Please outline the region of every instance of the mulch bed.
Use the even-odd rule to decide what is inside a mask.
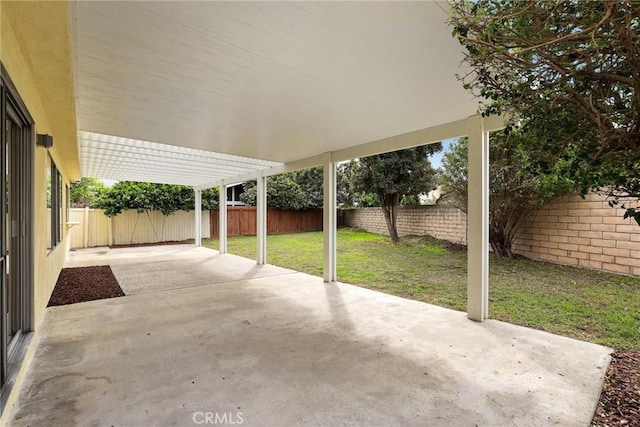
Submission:
[[[606,375],[604,385],[596,411],[591,426],[598,427],[623,426],[640,426],[640,351],[620,351],[612,354],[611,363]]]
[[[188,240],[178,241],[167,241],[148,243],[123,244],[119,245],[114,245],[108,246],[111,248],[121,248],[138,247],[155,246],[170,245],[189,244],[193,244],[194,242],[193,238]]]
[[[66,268],[62,269],[47,307],[65,305],[102,299],[125,296],[121,288],[110,267],[106,266],[97,266],[70,268]]]

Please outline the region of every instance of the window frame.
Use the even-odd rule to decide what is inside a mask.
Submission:
[[[48,225],[50,234],[50,238],[48,248],[50,251],[56,248],[63,240],[63,180],[55,162],[49,152],[48,157],[47,174],[50,181],[50,191],[48,195],[47,206],[50,210],[50,215],[51,219]]]

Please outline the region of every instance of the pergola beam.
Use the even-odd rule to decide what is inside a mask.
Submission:
[[[333,152],[333,162],[340,162],[362,157],[400,150],[443,141],[442,140],[465,136],[467,127],[467,118],[460,120],[395,136],[374,141],[340,150]]]
[[[323,155],[319,155],[278,166],[263,169],[244,174],[238,175],[231,178],[218,180],[196,186],[196,188],[203,190],[209,188],[213,188],[222,185],[228,185],[253,180],[260,176],[266,177],[278,175],[283,173],[296,171],[322,165],[323,163]]]
[[[467,129],[467,118],[399,135],[373,141],[332,152],[332,162],[337,163],[367,156],[404,149],[437,142],[466,135]],[[256,179],[259,173],[266,177],[323,165],[325,161],[324,155],[319,155],[278,166],[271,167],[245,174],[240,174],[227,179],[218,180],[196,186],[195,188],[203,190],[209,188]],[[498,123],[503,119],[499,118],[494,121]]]

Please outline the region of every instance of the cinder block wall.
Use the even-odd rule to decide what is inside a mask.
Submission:
[[[640,276],[640,227],[630,219],[623,219],[624,210],[619,208],[611,208],[605,198],[596,194],[590,194],[584,199],[577,195],[560,197],[545,205],[522,225],[519,237],[514,246],[515,252],[523,255],[528,258],[613,272]]]
[[[399,236],[414,235],[428,235],[455,243],[466,244],[466,233],[467,227],[466,214],[454,207],[438,205],[428,205],[430,206],[406,207],[399,207],[397,214],[397,227]],[[359,209],[344,210],[344,225],[348,227],[356,227],[372,233],[388,235],[388,231],[381,208],[363,208]]]
[[[624,209],[609,207],[607,199],[596,194],[590,194],[584,199],[577,195],[560,197],[545,205],[523,224],[514,245],[514,252],[531,259],[631,275],[640,276],[640,226],[630,219],[623,219]],[[403,207],[398,210],[398,235],[427,235],[457,243],[466,244],[466,231],[467,227],[466,214],[456,208],[440,205],[433,206]],[[373,233],[388,235],[388,231],[380,208],[364,208],[344,211],[344,222],[346,226],[360,228]]]

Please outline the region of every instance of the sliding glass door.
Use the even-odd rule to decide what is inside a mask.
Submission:
[[[0,235],[0,385],[2,392],[2,404],[4,404],[11,378],[22,357],[23,339],[26,333],[31,330],[31,319],[33,283],[33,236],[32,232],[33,212],[33,153],[34,147],[32,122],[3,69],[0,90],[0,112],[2,129],[0,147],[0,209],[2,209]]]

